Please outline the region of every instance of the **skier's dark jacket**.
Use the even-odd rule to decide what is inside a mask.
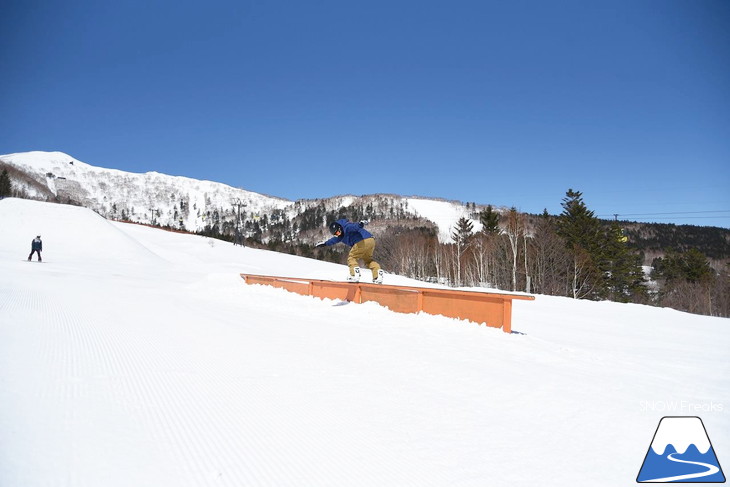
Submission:
[[[37,250],[42,251],[42,242],[40,239],[36,238],[37,239],[33,239],[32,244],[32,250]]]
[[[336,220],[342,227],[342,234],[339,236],[335,236],[326,241],[325,245],[330,246],[341,242],[349,246],[353,246],[358,242],[368,238],[372,238],[372,234],[363,228],[360,223],[352,223],[345,219]]]

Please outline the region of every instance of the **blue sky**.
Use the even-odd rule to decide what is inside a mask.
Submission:
[[[247,1],[43,1],[5,0],[1,17],[2,41],[0,49],[0,153],[58,149],[92,165],[136,172],[154,171],[216,181],[292,200],[346,194],[391,193],[435,197],[558,214],[567,189],[582,190],[585,202],[598,216],[730,227],[730,2],[723,0],[500,1]]]

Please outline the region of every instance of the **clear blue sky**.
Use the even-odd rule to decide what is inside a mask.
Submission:
[[[40,150],[61,150],[89,164],[135,172],[153,171],[216,181],[292,200],[346,194],[395,193],[516,207],[523,211],[561,213],[560,202],[569,188],[582,191],[587,205],[600,216],[730,227],[730,0],[485,1],[315,1],[48,1],[4,0],[0,22],[0,153]]]

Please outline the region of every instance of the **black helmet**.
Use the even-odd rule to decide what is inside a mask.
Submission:
[[[336,221],[332,221],[328,226],[330,231],[333,235],[340,235],[342,232],[342,225]]]

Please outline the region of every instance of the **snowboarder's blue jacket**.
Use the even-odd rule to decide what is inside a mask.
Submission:
[[[372,238],[372,234],[363,228],[360,223],[354,223],[344,219],[336,220],[342,227],[342,234],[339,236],[335,236],[326,241],[325,245],[330,246],[341,242],[349,246],[353,246],[358,242],[368,238]]]
[[[36,238],[37,239],[33,239],[32,244],[32,250],[41,250],[42,252],[42,242],[40,239]]]

